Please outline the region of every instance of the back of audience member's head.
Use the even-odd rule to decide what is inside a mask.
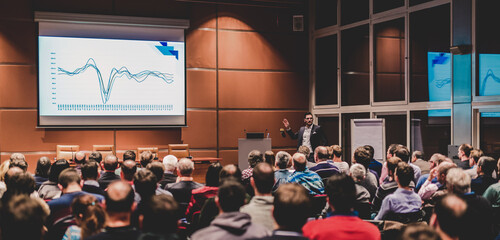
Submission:
[[[311,204],[307,191],[301,185],[290,183],[280,185],[280,186],[274,194],[274,200],[273,204],[274,208],[273,212],[273,216],[281,231],[282,230],[293,231],[300,232],[307,219],[310,214]]]
[[[124,179],[128,181],[132,181],[137,170],[137,165],[135,161],[131,160],[125,160],[121,165],[121,173]]]
[[[81,179],[78,173],[75,169],[71,168],[70,168],[63,170],[60,174],[58,179],[58,183],[63,187],[63,189],[67,188],[70,184],[74,184],[75,183],[79,185],[81,180]]]
[[[414,151],[412,154],[412,160],[413,158],[418,159],[419,159],[426,160],[422,158],[424,158],[424,156],[422,152],[417,150],[418,151]]]
[[[150,163],[153,161],[153,155],[151,151],[147,150],[145,151],[143,151],[140,155],[140,163],[143,168],[144,168]]]
[[[417,224],[413,223],[415,224],[410,224],[405,227],[403,231],[401,236],[401,240],[441,240],[441,239],[437,232],[432,229],[432,228],[425,224]]]
[[[340,158],[342,155],[342,147],[341,147],[338,145],[332,145],[331,147],[332,151],[331,155],[333,159],[334,156],[338,158]]]
[[[9,182],[10,178],[16,174],[23,173],[25,172],[20,168],[18,167],[12,167],[8,169],[4,177],[4,181],[7,185]]]
[[[350,168],[350,175],[353,179],[356,182],[360,182],[365,178],[366,174],[366,170],[364,166],[358,163],[354,163],[356,164],[352,164]]]
[[[252,176],[255,187],[259,193],[264,194],[270,194],[274,185],[275,181],[274,176],[274,172],[270,164],[266,163],[259,163],[253,168],[253,172]]]
[[[81,172],[83,180],[97,180],[99,174],[98,173],[99,169],[99,165],[97,162],[93,161],[89,161],[85,163],[84,163],[81,168]]]
[[[99,152],[95,151],[91,153],[90,153],[88,158],[90,162],[91,161],[94,161],[100,164],[102,160],[102,154]]]
[[[7,161],[2,162],[2,164],[0,164],[0,181],[4,181],[5,180],[5,176],[7,172],[9,169],[10,164],[10,160],[5,160]]]
[[[29,195],[35,191],[36,184],[34,178],[30,173],[26,172],[15,171],[11,176],[10,173],[6,183],[7,189],[2,198],[2,202],[7,202],[4,200],[9,200],[12,196],[19,195]]]
[[[311,154],[311,150],[306,146],[303,145],[299,147],[297,151],[299,153],[301,153],[305,155],[306,157],[306,158]]]
[[[134,191],[131,186],[131,185],[125,182],[121,181],[113,181],[108,187],[105,197],[105,201],[106,211],[108,214],[129,212],[130,214],[133,209],[132,208],[134,201]],[[147,171],[149,170],[144,170]]]
[[[150,170],[154,174],[157,179],[157,182],[159,182],[162,180],[164,171],[165,171],[164,166],[162,163],[158,162],[150,162],[146,167],[146,169]]]
[[[387,160],[387,167],[389,174],[389,175],[394,176],[395,171],[397,166],[399,165],[397,164],[403,161],[398,157],[392,157]]]
[[[142,231],[146,233],[166,234],[175,233],[177,230],[177,218],[178,204],[172,196],[164,195],[156,195],[151,198],[141,214],[143,214]]]
[[[482,150],[478,149],[472,149],[469,157],[472,161],[473,159],[474,164],[477,164],[479,160],[483,155],[484,157],[484,154]]]
[[[264,161],[264,157],[262,153],[258,150],[252,150],[248,155],[248,162],[251,168],[252,168],[259,163]]]
[[[373,159],[374,155],[374,148],[370,145],[366,145],[363,147],[368,150],[370,155],[370,159]]]
[[[114,171],[117,169],[118,165],[118,160],[116,156],[111,154],[108,154],[103,161],[103,166],[104,170],[109,171]]]
[[[127,160],[131,160],[136,161],[136,155],[134,151],[130,150],[126,150],[123,155],[123,161]]]
[[[349,213],[352,209],[354,205],[356,198],[356,190],[353,179],[345,174],[342,173],[331,176],[327,181],[325,191],[328,197],[328,202],[335,212],[340,213]]]
[[[430,162],[432,168],[432,166],[436,167],[437,166],[444,161],[446,161],[446,156],[443,155],[438,153],[434,153],[436,154],[433,154],[429,160],[429,164]]]
[[[293,166],[295,170],[300,171],[304,171],[306,168],[307,160],[305,155],[297,152],[297,153],[294,154],[292,158],[293,162]]]
[[[353,159],[354,159],[356,163],[362,164],[365,168],[368,168],[369,165],[371,160],[370,156],[370,152],[363,146],[356,148],[355,152],[354,150]]]
[[[88,194],[84,194],[78,196],[73,199],[71,206],[72,214],[76,220],[78,219],[79,224],[78,224],[81,229],[81,239],[85,239],[90,236],[100,233],[103,228],[105,223],[106,217],[105,213],[103,209],[96,198],[92,195]]]
[[[219,176],[219,186],[225,179],[229,178],[233,178],[237,180],[239,182],[241,182],[242,176],[242,172],[237,165],[233,164],[227,164],[229,165],[225,165],[222,169]]]
[[[319,146],[314,150],[317,151],[316,157],[317,157],[318,162],[325,161],[328,159],[328,151],[326,147],[323,146]]]
[[[49,174],[49,170],[51,165],[51,162],[49,158],[44,156],[44,157],[39,158],[37,162],[37,166],[35,172],[35,176],[43,177],[44,178],[48,178]]]
[[[40,201],[25,195],[19,195],[13,197],[2,209],[2,214],[0,223],[1,233],[1,238],[5,240],[30,239],[37,240],[42,239],[44,223],[49,214],[48,209],[43,207]]]
[[[218,162],[217,162],[210,164],[210,165],[207,170],[206,177],[205,175],[205,180],[206,186],[214,187],[218,187],[220,184],[220,174],[222,169],[222,165]]]
[[[463,200],[455,195],[449,194],[438,200],[435,206],[434,210],[434,214],[431,216],[430,225],[437,229],[439,229],[450,237],[458,237],[464,229],[470,226],[464,226],[464,218],[467,208],[467,203]]]
[[[487,156],[481,156],[477,164],[478,164],[478,166],[479,170],[487,176],[491,176],[494,171],[495,171],[497,163],[497,161],[491,157]]]
[[[177,165],[178,159],[173,155],[168,155],[163,158],[163,163],[165,167],[166,171],[168,171],[174,173],[175,170]]]
[[[472,145],[468,144],[462,144],[459,146],[459,150],[464,152],[465,157],[469,157],[471,152],[473,149]]]
[[[265,162],[271,165],[272,166],[276,165],[275,164],[275,155],[273,151],[272,151],[269,150],[264,153],[264,162]]]
[[[235,212],[239,211],[240,207],[244,205],[245,203],[246,191],[242,184],[229,178],[229,179],[225,180],[219,188],[216,200],[220,209],[224,212]]]
[[[14,167],[18,167],[24,171],[25,172],[26,172],[28,167],[28,163],[24,160],[20,159],[13,159],[15,160],[11,160],[9,167],[10,168]]]
[[[24,160],[24,161],[26,160],[24,154],[20,153],[12,153],[10,157],[10,161],[19,160]]]
[[[146,200],[150,198],[151,196],[155,195],[155,192],[157,188],[157,179],[153,172],[147,169],[142,169],[138,171],[137,171],[134,177],[134,181],[135,191],[140,195],[142,200]]]
[[[278,169],[284,169],[288,168],[291,164],[290,160],[291,160],[292,157],[291,156],[288,152],[283,151],[279,151],[276,155],[276,157],[275,164]]]
[[[398,146],[400,146],[400,144],[390,144],[388,148],[388,153],[392,155],[393,156],[395,156],[395,152]]]
[[[413,169],[408,163],[404,162],[399,162],[396,168],[395,177],[396,175],[396,180],[402,188],[403,187],[408,187],[410,183],[410,182],[414,180],[414,171]]]
[[[448,171],[448,173],[446,177],[446,182],[447,190],[452,193],[459,195],[464,194],[470,192],[471,180],[470,176],[464,171],[460,168],[453,168]]]
[[[80,151],[78,152],[74,155],[74,159],[73,159],[76,164],[83,164],[86,160],[86,156],[84,152]]]
[[[408,163],[410,159],[410,152],[406,146],[400,145],[396,148],[396,149],[394,153],[395,156],[400,158],[403,162]]]
[[[69,162],[65,159],[59,159],[52,164],[49,171],[49,181],[57,183],[58,181],[59,176],[62,171],[70,167]]]
[[[447,175],[449,170],[456,167],[457,166],[453,163],[449,162],[443,162],[437,167],[438,175],[438,181],[443,184],[446,184],[446,175]],[[441,179],[443,180],[440,180]]]
[[[194,170],[194,165],[193,161],[187,158],[183,158],[178,161],[177,168],[178,171],[180,176],[191,176]]]

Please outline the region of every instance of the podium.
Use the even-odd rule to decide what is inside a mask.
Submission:
[[[243,138],[239,138],[238,141],[238,165],[241,170],[243,170],[249,167],[248,160],[248,154],[253,150],[258,150],[262,152],[263,155],[265,151],[272,150],[271,139],[272,138],[251,139]]]

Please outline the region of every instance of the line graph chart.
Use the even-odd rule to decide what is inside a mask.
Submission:
[[[500,95],[500,76],[500,59],[500,54],[479,54],[479,96],[487,96]]]
[[[442,52],[428,52],[428,79],[429,97],[429,101],[446,101],[450,100],[451,96],[451,54]]]

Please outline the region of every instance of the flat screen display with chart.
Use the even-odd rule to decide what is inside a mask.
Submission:
[[[479,54],[479,96],[489,96],[500,95],[500,54]]]
[[[451,97],[451,54],[443,52],[428,52],[428,81],[429,97],[429,101],[450,101]],[[447,110],[428,110],[428,117],[447,117],[451,116],[451,112],[448,108]]]
[[[185,42],[132,40],[93,38],[39,36],[39,125],[64,125],[77,126],[81,125],[100,126],[132,126],[185,125],[186,100],[185,93]]]

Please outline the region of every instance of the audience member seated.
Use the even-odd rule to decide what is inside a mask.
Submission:
[[[469,158],[469,164],[471,168],[464,171],[470,175],[471,179],[475,179],[478,175],[478,169],[477,171],[479,159],[484,155],[483,151],[479,149],[472,149]]]
[[[435,168],[441,164],[442,162],[450,160],[449,162],[453,162],[452,160],[441,154],[437,153],[434,153],[429,160],[430,166],[430,170],[434,169]],[[422,174],[418,181],[417,180],[415,191],[418,192],[423,184],[427,179],[429,175],[429,173],[425,174]],[[437,183],[437,179],[438,178],[434,177],[431,182],[433,183]]]
[[[50,168],[48,181],[44,182],[40,187],[38,191],[38,195],[43,199],[45,200],[49,200],[54,199],[60,197],[61,193],[61,189],[57,186],[59,174],[64,170],[70,167],[69,163],[67,160],[63,159],[58,159],[60,160],[55,161]]]
[[[41,240],[44,233],[44,222],[49,214],[49,210],[43,207],[42,202],[24,195],[16,195],[7,204],[2,206],[0,226],[1,232],[1,239],[6,240],[28,239]]]
[[[497,182],[492,176],[492,174],[495,170],[495,169],[497,162],[492,157],[486,156],[482,156],[479,160],[477,164],[477,177],[471,180],[471,190],[477,194],[478,195],[483,195],[483,194],[489,186]]]
[[[449,170],[446,179],[447,188],[448,192],[456,194],[466,202],[468,207],[464,217],[464,223],[466,228],[463,234],[460,238],[461,240],[468,239],[493,239],[494,235],[493,231],[493,210],[489,202],[481,196],[477,195],[473,192],[471,192],[471,183],[470,176],[460,168],[454,168]]]
[[[316,195],[324,193],[324,185],[322,180],[320,176],[316,173],[309,170],[306,166],[307,159],[305,155],[301,153],[295,153],[292,158],[293,166],[295,170],[287,179],[287,183],[297,183],[305,187],[309,194],[310,195]]]
[[[288,169],[289,166],[291,166],[291,161],[290,163],[291,158],[292,158],[290,154],[284,151],[279,151],[276,155],[275,166],[275,170],[274,174],[275,182],[273,188],[273,193],[277,190],[280,185],[286,183],[288,176],[292,173]]]
[[[360,218],[365,219],[370,219],[371,210],[370,195],[368,191],[360,184],[366,176],[366,170],[363,165],[355,163],[351,166],[350,171],[350,177],[354,180],[356,189],[356,202],[354,206],[354,210],[358,212]]]
[[[264,162],[268,163],[269,164],[273,167],[274,167],[275,163],[275,155],[273,151],[267,150],[269,151],[265,151],[264,156]]]
[[[114,181],[120,180],[119,176],[115,174],[115,171],[118,167],[118,161],[117,157],[111,154],[105,157],[105,158],[102,162],[102,167],[104,170],[104,172],[99,179],[98,182],[102,190],[106,190],[109,184]]]
[[[162,163],[158,162],[150,162],[146,167],[147,170],[149,170],[155,175],[156,179],[157,183],[156,181],[157,187],[155,193],[157,195],[163,195],[161,194],[171,195],[171,193],[165,190],[160,187],[160,182],[163,176],[164,170],[164,166]]]
[[[376,210],[379,210],[381,206],[383,199],[390,194],[394,193],[398,187],[398,185],[396,181],[394,176],[397,165],[403,161],[398,157],[392,157],[386,161],[388,171],[388,175],[384,181],[377,190],[373,203],[374,206]]]
[[[316,151],[316,154],[314,155],[314,159],[316,163],[316,166],[310,168],[310,170],[316,173],[323,179],[325,179],[335,174],[339,174],[339,169],[335,166],[334,165],[327,162],[328,158],[328,151],[326,147],[322,146],[318,146],[315,151]]]
[[[264,163],[259,163],[254,167],[253,172],[251,179],[251,186],[253,187],[255,195],[248,204],[241,207],[240,212],[245,213],[251,216],[252,222],[257,224],[261,224],[266,227],[271,231],[274,229],[274,222],[272,218],[272,214],[273,202],[274,198],[271,194],[274,183],[274,173],[272,168],[270,164]]]
[[[414,174],[414,178],[412,179],[413,185],[412,187],[414,188],[417,180],[420,178],[421,174],[421,169],[417,166],[410,162],[410,152],[406,146],[400,145],[399,145],[394,152],[394,154],[395,156],[400,158],[402,161],[408,164],[413,168]]]
[[[410,222],[416,220],[419,218],[418,214],[420,210],[422,203],[420,198],[417,193],[414,192],[409,185],[412,180],[414,176],[413,168],[404,162],[400,162],[396,169],[395,175],[395,179],[398,185],[398,189],[393,193],[384,198],[379,212],[375,218],[375,220],[399,220],[401,216],[408,216]],[[413,214],[415,215],[413,218]]]
[[[109,184],[105,200],[105,209],[107,216],[105,231],[87,238],[89,240],[109,240],[113,239],[128,240],[136,240],[141,233],[130,224],[131,214],[135,207],[134,198],[134,191],[129,183],[121,181],[116,181]]]
[[[329,156],[329,158],[328,162],[332,164],[338,168],[340,172],[347,174],[349,174],[349,164],[346,162],[342,161],[342,148],[338,145],[333,145],[329,147],[327,147]]]
[[[8,170],[9,170],[10,160],[6,161],[4,161],[4,162],[0,164],[0,197],[3,195],[6,190],[5,180],[5,176]]]
[[[85,194],[91,194],[82,191],[80,184],[81,179],[79,175],[76,170],[72,168],[69,168],[62,171],[59,177],[58,181],[62,189],[62,194],[60,198],[55,199],[48,202],[50,209],[50,214],[47,220],[48,234],[47,239],[61,239],[65,232],[68,225],[61,224],[62,222],[61,220],[73,215],[71,215],[71,209],[70,207],[74,199],[78,196]],[[104,199],[101,195],[93,194],[93,196],[97,198],[100,203]]]
[[[213,163],[208,167],[205,179],[206,186],[196,189],[192,190],[192,195],[186,211],[186,218],[188,222],[198,221],[198,219],[193,219],[193,215],[200,212],[206,200],[212,197],[216,196],[220,182],[220,174],[223,168],[219,162],[215,162],[217,163]]]
[[[248,190],[251,190],[250,181],[250,176],[251,178],[253,172],[253,168],[259,163],[264,161],[264,158],[262,153],[258,150],[252,150],[248,155],[248,159],[249,167],[246,169],[242,171],[242,180],[243,184],[247,190],[247,192],[249,192]],[[250,192],[252,196],[254,194]]]
[[[95,152],[90,153],[88,157],[89,162],[90,161],[94,161],[98,163],[100,167],[102,165],[100,165],[102,161],[102,154],[99,152],[95,151]]]
[[[401,239],[404,240],[442,240],[442,238],[440,238],[439,234],[429,226],[424,224],[419,224],[413,223],[415,224],[409,224],[406,226],[401,234]]]
[[[7,189],[3,196],[2,195],[1,201],[2,205],[6,206],[11,199],[15,196],[20,195],[32,196],[37,199],[36,194],[33,195],[35,188],[35,181],[31,174],[24,172],[19,167],[13,167],[8,170],[5,176],[5,181]]]
[[[23,172],[26,172],[28,167],[28,163],[23,159],[13,159],[15,160],[10,160],[10,163],[9,168],[16,167],[17,167],[23,170]]]
[[[131,220],[131,225],[135,227],[139,227],[139,217],[143,212],[146,206],[152,197],[155,196],[157,187],[157,180],[155,175],[149,170],[145,169],[141,169],[135,173],[133,183],[134,188],[136,193],[134,198],[136,203],[138,202],[137,208],[133,212]],[[131,161],[130,159],[126,161]]]
[[[162,179],[160,182],[160,186],[163,190],[165,188],[167,184],[171,183],[175,183],[177,179],[176,170],[176,168],[178,160],[175,156],[171,155],[168,155],[163,158],[163,163],[165,167],[165,171]]]
[[[49,170],[51,165],[51,162],[49,158],[47,157],[42,157],[38,159],[34,177],[35,178],[36,186],[35,190],[39,191],[38,190],[43,182],[48,181],[49,174]]]
[[[458,167],[459,167],[465,170],[470,169],[470,159],[469,161],[470,154],[473,149],[473,147],[469,144],[461,144],[458,150],[458,156],[460,160],[459,164],[458,162]]]
[[[388,171],[386,162],[384,162],[382,168],[381,173],[378,180],[380,185],[381,184],[382,184],[385,179],[388,175]],[[386,159],[390,159],[390,158],[395,156],[394,151],[395,153],[395,151],[399,145],[400,144],[392,144],[388,147],[386,155]]]
[[[80,151],[74,154],[73,162],[75,163],[75,168],[80,175],[81,172],[81,167],[86,161],[86,156],[84,152]]]
[[[132,150],[127,150],[123,153],[122,157],[122,161],[121,163],[125,162],[127,160],[131,160],[135,162],[136,162],[136,153]],[[115,172],[116,175],[121,176],[121,167],[120,167],[116,169]]]
[[[302,226],[306,223],[311,207],[310,199],[305,189],[297,184],[283,184],[275,193],[275,198],[274,198],[272,215],[276,224],[276,228],[273,232],[271,236],[265,237],[260,239],[267,240],[308,240],[302,234]]]
[[[430,226],[432,226],[440,236],[442,240],[453,239],[461,239],[462,232],[467,230],[470,226],[465,225],[467,205],[465,201],[453,194],[450,194],[445,196],[437,202],[432,215],[430,219]]]
[[[490,202],[493,208],[495,208],[500,209],[500,182],[498,182],[488,187],[484,193],[483,196],[484,197]],[[500,158],[498,162],[497,161],[497,167],[499,167],[498,165],[500,165]]]
[[[105,213],[98,200],[93,196],[88,194],[84,194],[76,197],[73,201],[71,205],[71,210],[73,218],[74,217],[76,224],[69,227],[66,231],[62,239],[63,240],[76,240],[85,239],[93,235],[100,233],[104,227],[105,222],[106,218]]]
[[[305,155],[307,159],[311,159],[311,161],[308,160],[306,164],[306,167],[309,168],[313,167],[317,164],[313,162],[314,160],[314,155],[312,156],[310,155],[315,153],[311,153],[311,149],[308,147],[304,145],[303,145],[298,148],[297,153],[301,153]]]
[[[122,180],[132,185],[133,185],[134,177],[134,176],[137,171],[137,164],[135,161],[131,160],[125,160],[121,165],[120,170],[121,168],[120,174],[121,180]]]
[[[99,183],[98,184],[97,180],[99,177],[99,166],[97,162],[93,161],[89,161],[85,163],[84,163],[81,168],[81,173],[83,181],[82,190],[89,193],[98,194],[102,196],[104,196],[105,192],[101,189]]]
[[[352,163],[358,163],[364,166],[366,170],[366,174],[365,178],[360,184],[367,189],[370,194],[370,199],[373,199],[375,197],[376,191],[378,187],[378,182],[375,174],[370,171],[368,167],[371,160],[370,156],[370,152],[364,147],[363,146],[359,147],[354,151]]]
[[[245,201],[245,188],[238,182],[230,180],[226,180],[219,188],[219,191],[215,201],[219,209],[220,213],[212,222],[209,226],[194,233],[191,237],[192,240],[201,240],[205,239],[209,240],[216,239],[229,239],[236,240],[241,239],[260,238],[269,235],[269,231],[263,226],[251,222],[251,218],[248,214],[239,212],[240,207],[244,205]]]
[[[141,218],[142,220],[140,225],[142,226],[142,233],[139,239],[148,240],[178,240],[179,238],[176,233],[177,229],[177,221],[178,205],[175,200],[171,196],[163,195],[157,195],[152,197],[146,205]]]
[[[430,172],[430,163],[424,159],[424,156],[422,152],[420,151],[414,151],[412,154],[411,162],[415,165],[419,167],[421,171],[421,174],[429,174]],[[415,179],[416,182],[419,179]]]
[[[456,165],[447,161],[443,161],[439,166],[432,169],[427,179],[422,186],[418,192],[418,196],[419,195],[423,201],[429,201],[435,198],[436,192],[446,190],[446,178],[448,171],[452,168],[456,167]],[[438,182],[436,183],[432,183],[432,179],[437,178]]]
[[[151,151],[147,150],[141,153],[139,157],[140,158],[140,162],[141,168],[146,168],[148,164],[150,164],[153,160],[153,153]]]
[[[172,193],[175,199],[178,203],[180,212],[184,215],[186,211],[188,205],[191,199],[192,190],[198,188],[203,187],[203,184],[198,183],[193,180],[192,174],[194,170],[194,163],[190,159],[184,158],[179,160],[177,167],[177,173],[179,177],[179,181],[176,183],[167,184],[166,190]]]
[[[370,155],[370,163],[368,167],[371,170],[375,171],[374,173],[378,179],[381,174],[382,164],[374,158],[374,148],[370,145],[365,145],[364,147],[369,151]]]
[[[330,239],[334,238],[339,240],[350,239],[356,240],[361,239],[365,240],[376,239],[381,239],[380,233],[378,229],[375,225],[364,221],[357,217],[353,210],[356,197],[356,190],[354,181],[351,178],[344,174],[337,174],[328,179],[326,187],[327,200],[330,206],[332,211],[327,218],[308,222],[304,226],[302,230],[305,237],[313,240],[316,239]]]

